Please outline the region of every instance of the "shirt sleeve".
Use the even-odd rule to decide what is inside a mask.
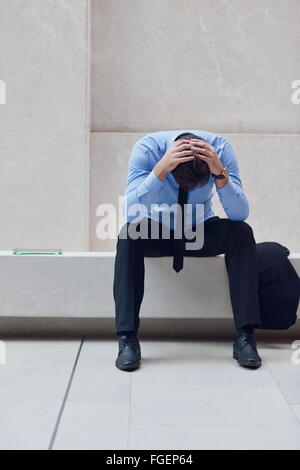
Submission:
[[[125,196],[122,202],[123,215],[128,222],[139,219],[149,214],[151,208],[151,204],[157,203],[164,182],[157,177],[153,170],[155,163],[151,157],[151,153],[148,147],[144,143],[137,142],[133,147],[131,155],[129,160],[127,180],[125,191]]]
[[[236,221],[243,221],[249,216],[249,203],[244,193],[242,183],[240,178],[237,160],[233,149],[230,143],[226,141],[220,160],[228,169],[229,175],[229,180],[227,184],[221,188],[216,187],[219,198],[224,210],[229,219]]]

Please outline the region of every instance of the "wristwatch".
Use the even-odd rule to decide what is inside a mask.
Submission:
[[[215,174],[212,175],[216,178],[214,179],[224,179],[229,176],[228,174],[228,170],[226,166],[224,166],[221,174],[217,175],[213,175]]]

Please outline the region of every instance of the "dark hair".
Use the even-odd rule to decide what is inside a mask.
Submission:
[[[211,173],[208,166],[206,162],[197,157],[193,158],[195,159],[189,161],[178,164],[176,168],[171,171],[177,183],[182,187],[187,190],[191,189],[197,186],[201,186],[207,183],[209,179]],[[194,134],[190,133],[182,133],[175,138],[174,141],[181,140],[185,139],[188,140],[192,138],[194,139],[205,140],[200,137]]]

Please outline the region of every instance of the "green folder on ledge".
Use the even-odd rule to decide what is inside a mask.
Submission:
[[[64,252],[60,249],[13,249],[12,252],[13,254],[20,255],[58,255],[63,253]]]

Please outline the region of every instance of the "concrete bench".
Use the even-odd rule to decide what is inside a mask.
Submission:
[[[9,252],[0,252],[0,317],[35,317],[110,318],[114,317],[114,305],[112,292],[115,252],[66,252],[61,255],[14,255]],[[205,258],[185,258],[184,270],[177,274],[171,269],[172,257],[152,258],[145,258],[146,269],[145,280],[146,287],[144,299],[141,310],[141,317],[158,318],[213,318],[217,319],[232,318],[227,276],[223,255]],[[300,254],[290,253],[290,259],[300,276]]]

